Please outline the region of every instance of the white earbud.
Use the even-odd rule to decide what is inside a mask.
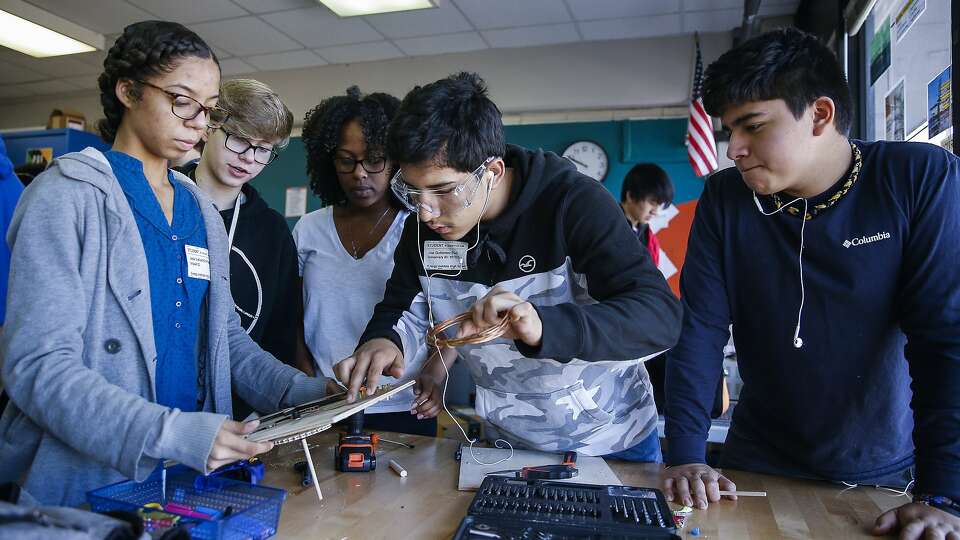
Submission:
[[[798,310],[797,323],[794,334],[793,345],[796,349],[802,348],[804,343],[802,339],[799,335],[801,326],[802,312],[805,301],[805,291],[803,275],[802,256],[804,245],[804,234],[805,230],[806,216],[808,209],[808,203],[807,199],[799,197],[775,210],[769,213],[764,210],[757,196],[756,192],[752,192],[753,199],[760,213],[766,216],[771,216],[780,212],[795,202],[802,200],[804,203],[804,213],[802,217],[801,234],[801,240],[798,259],[799,267],[799,274],[801,290],[801,299],[800,306]]]

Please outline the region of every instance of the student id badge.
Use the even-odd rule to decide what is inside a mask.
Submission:
[[[424,241],[423,258],[423,262],[425,270],[456,271],[463,270],[467,270],[467,255],[468,245],[466,242],[454,241]]]
[[[197,279],[210,280],[209,258],[208,249],[189,245],[185,245],[185,251],[188,268],[188,277]]]

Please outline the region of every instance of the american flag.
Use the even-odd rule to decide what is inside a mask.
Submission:
[[[716,143],[714,138],[711,118],[705,111],[702,100],[703,67],[699,39],[696,35],[696,63],[691,100],[689,108],[689,115],[686,142],[689,160],[697,176],[702,177],[712,172],[718,168]]]

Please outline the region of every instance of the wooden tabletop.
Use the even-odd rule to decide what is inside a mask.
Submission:
[[[286,539],[450,539],[465,513],[475,493],[456,491],[459,466],[453,457],[459,443],[453,440],[380,432],[381,438],[413,444],[414,450],[381,441],[377,451],[378,467],[372,473],[339,473],[332,468],[337,432],[329,431],[308,439],[324,499],[320,503],[313,489],[300,486],[301,475],[293,470],[293,464],[303,459],[302,445],[294,443],[279,446],[263,457],[267,466],[264,484],[287,489],[288,497],[283,507],[277,539]],[[741,540],[786,538],[819,539],[872,538],[868,530],[880,512],[907,502],[906,498],[872,488],[843,489],[832,484],[798,480],[729,470],[725,473],[736,483],[739,490],[766,491],[768,495],[718,503],[703,511],[695,510],[680,533],[683,538],[695,538],[689,534],[693,528],[700,528],[700,538]],[[660,465],[608,461],[625,485],[659,486]],[[399,477],[388,465],[393,458],[409,472],[406,478]]]

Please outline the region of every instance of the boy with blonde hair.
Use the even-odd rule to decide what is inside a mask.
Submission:
[[[269,207],[250,184],[288,143],[293,124],[293,115],[275,92],[266,85],[253,79],[236,79],[222,82],[218,105],[229,112],[228,120],[220,127],[206,131],[200,162],[181,169],[214,201],[224,221],[230,245],[231,290],[242,327],[265,350],[284,362],[294,366],[302,311],[296,247],[284,217]],[[251,409],[235,397],[235,417],[243,418]]]

